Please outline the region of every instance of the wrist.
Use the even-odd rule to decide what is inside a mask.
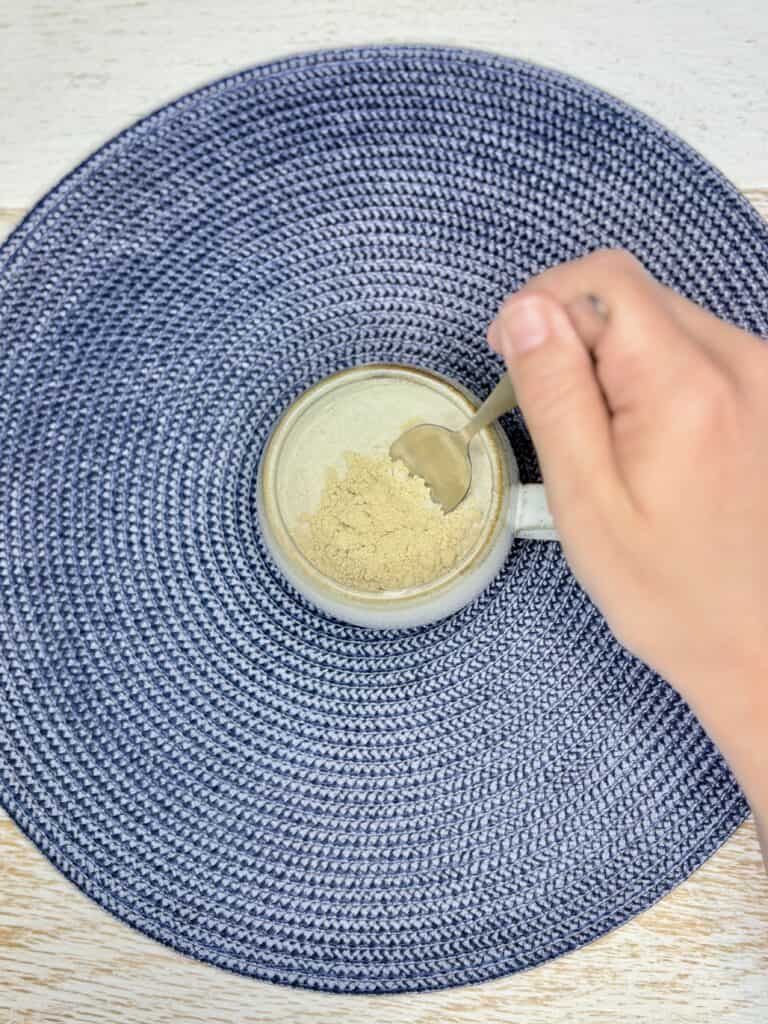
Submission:
[[[768,817],[768,672],[757,672],[752,669],[742,672],[735,670],[700,677],[690,686],[690,680],[682,680],[679,690],[725,758],[740,784],[755,815],[766,821]]]

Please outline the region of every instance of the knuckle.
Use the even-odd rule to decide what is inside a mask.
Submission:
[[[622,405],[627,401],[643,395],[647,389],[653,388],[658,378],[659,368],[657,362],[649,354],[643,343],[621,331],[617,331],[615,325],[607,331],[598,350],[597,374],[601,384],[613,405]]]
[[[522,289],[523,293],[530,294],[539,288],[567,302],[574,290],[599,289],[608,286],[622,294],[642,294],[650,277],[641,262],[627,250],[614,248],[601,248],[581,257],[551,267],[532,277]]]
[[[635,275],[640,272],[645,274],[644,268],[634,255],[625,249],[601,248],[583,258],[585,264],[589,264],[591,269],[616,275],[630,273]]]
[[[506,325],[516,316],[521,304],[527,308],[535,311],[546,317],[553,307],[557,305],[554,299],[546,293],[534,290],[526,290],[524,294],[514,294],[506,298],[499,309],[496,319],[502,326]]]
[[[731,423],[738,399],[737,390],[734,381],[717,367],[703,360],[690,374],[688,382],[686,404],[689,416],[699,427],[707,429],[722,429]]]

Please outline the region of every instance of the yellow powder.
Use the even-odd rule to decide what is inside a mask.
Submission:
[[[423,480],[410,475],[404,465],[386,455],[348,453],[344,455],[346,470],[341,476],[334,468],[328,471],[318,507],[299,522],[296,539],[305,556],[324,574],[347,586],[369,591],[396,590],[422,585],[439,577],[451,569],[477,539],[482,519],[478,509],[465,502],[448,515],[433,501]]]

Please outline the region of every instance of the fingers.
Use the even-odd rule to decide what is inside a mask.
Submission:
[[[750,354],[765,351],[765,342],[753,335],[722,320],[695,303],[685,298],[670,288],[659,285],[660,294],[665,305],[680,327],[707,349],[721,368],[730,373],[733,367],[734,346],[750,349]]]
[[[531,280],[517,295],[546,294],[567,308],[575,327],[595,359],[597,376],[610,411],[615,414],[643,402],[650,392],[674,392],[685,373],[694,342],[673,318],[667,304],[667,290],[657,283],[629,253],[619,250],[603,250],[567,264],[555,267]],[[583,318],[588,312],[584,300],[587,295],[595,296],[602,306],[604,329],[590,332]]]
[[[612,309],[621,317],[622,312],[629,311],[634,319],[647,306],[646,312],[668,313],[685,333],[713,355],[728,354],[736,336],[752,347],[761,346],[761,341],[750,334],[724,322],[695,303],[654,279],[637,259],[625,250],[604,249],[566,264],[557,266],[531,279],[522,291],[545,290],[569,307],[586,294],[592,294],[593,299],[602,304],[609,318]]]
[[[651,292],[657,284],[639,261],[626,250],[618,249],[601,249],[583,257],[553,267],[532,278],[522,290],[545,290],[556,295],[559,300],[566,304],[583,294],[592,294],[599,297],[610,309],[612,304],[609,300],[616,296],[628,296]]]
[[[587,510],[598,493],[620,491],[621,484],[614,460],[609,411],[604,401],[589,352],[561,304],[545,293],[527,293],[513,297],[504,304],[489,331],[489,341],[505,360],[536,447],[555,517],[574,515],[576,508]]]
[[[585,294],[577,298],[565,307],[569,317],[580,339],[590,351],[594,351],[603,335],[609,322],[609,312],[606,304],[600,297],[593,294]]]

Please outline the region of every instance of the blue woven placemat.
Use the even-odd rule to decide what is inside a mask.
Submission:
[[[604,244],[629,246],[659,278],[741,326],[768,332],[768,231],[730,185],[688,147],[649,120],[589,86],[524,63],[462,50],[392,47],[313,54],[257,68],[202,89],[140,122],[97,152],[42,201],[0,250],[0,801],[56,866],[107,910],[162,942],[213,964],[276,982],[347,992],[416,990],[476,982],[537,964],[597,937],[655,901],[704,860],[746,816],[746,805],[722,760],[680,698],[617,644],[553,546],[520,541],[489,590],[465,610],[435,627],[390,634],[347,627],[315,611],[295,594],[268,559],[255,520],[254,488],[260,454],[275,416],[310,383],[351,364],[381,360],[435,367],[484,394],[500,371],[482,336],[502,297],[536,271]],[[538,474],[531,443],[518,417],[507,424],[527,480]]]

